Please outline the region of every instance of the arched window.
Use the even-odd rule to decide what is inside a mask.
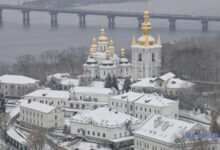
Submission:
[[[138,56],[138,61],[142,61],[142,55],[141,52]]]
[[[155,55],[156,54],[152,53],[152,60],[154,63],[155,59]]]

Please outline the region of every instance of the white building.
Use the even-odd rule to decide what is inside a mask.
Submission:
[[[131,87],[132,91],[139,92],[147,92],[160,91],[166,95],[176,95],[180,94],[184,92],[184,90],[188,90],[192,89],[194,84],[188,81],[185,81],[178,78],[175,78],[175,74],[174,74],[170,72],[168,73],[167,73],[158,77],[153,77],[145,78],[131,85]]]
[[[178,118],[179,112],[179,107],[178,109],[179,102],[162,97],[155,93],[151,94],[138,93],[134,92],[129,92],[127,93],[110,97],[109,100],[109,107],[110,107],[119,111],[130,115],[140,119],[142,120],[146,120],[151,114],[157,114],[173,118]]]
[[[25,76],[19,75],[4,75],[0,77],[0,94],[3,94],[4,97],[21,97],[28,93],[29,93],[37,89],[39,85],[39,81]]]
[[[90,51],[90,55],[87,60],[87,61],[84,65],[84,72],[88,72],[93,79],[99,79],[104,80],[108,74],[113,75],[120,78],[132,77],[133,82],[143,78],[150,77],[157,77],[160,75],[161,61],[161,43],[159,34],[157,42],[151,35],[151,25],[148,20],[149,18],[149,12],[145,11],[144,14],[144,21],[142,25],[142,36],[136,41],[135,35],[133,38],[131,47],[132,51],[132,63],[131,65],[125,57],[125,50],[121,48],[121,52],[120,59],[114,52],[115,49],[112,41],[111,40],[108,47],[108,39],[105,35],[104,29],[101,29],[100,33],[100,37],[98,39],[98,44],[94,37],[92,44]]]
[[[195,133],[199,131],[205,131],[202,127],[195,123],[189,123],[187,122],[174,119],[163,117],[159,115],[151,115],[145,122],[140,125],[134,133],[135,140],[134,141],[134,149],[137,150],[183,150],[201,149],[200,146],[203,145],[205,150],[217,150],[216,146],[217,142],[217,141],[204,138],[206,142],[202,144],[197,141],[196,140],[197,146],[195,147],[194,148],[195,144],[191,143],[195,141],[189,137],[187,137],[187,133]]]
[[[158,39],[157,44],[155,40],[151,35],[151,25],[148,21],[149,17],[149,12],[145,11],[147,12],[144,12],[144,21],[142,25],[142,35],[137,41],[137,43],[134,35],[132,45],[131,47],[132,51],[132,77],[133,81],[138,81],[136,80],[144,78],[149,77],[156,77],[160,75],[161,61],[161,49],[160,36],[158,36]]]
[[[80,80],[71,78],[70,74],[68,73],[58,73],[48,76],[47,77],[47,83],[53,82],[58,85],[57,86],[56,88],[58,89],[65,90],[69,90],[71,88],[79,85],[79,81]]]
[[[71,77],[69,73],[55,73],[55,74],[47,76],[47,81],[56,80],[56,81],[60,81],[64,79],[69,79]]]
[[[107,102],[108,104],[108,100],[109,98],[112,94],[112,90],[108,88],[94,87],[75,87],[70,90],[70,91],[72,95],[72,97],[77,99],[80,100],[90,100],[92,99],[98,102]]]
[[[78,79],[74,79],[70,78],[71,79],[65,79],[61,80],[60,84],[61,86],[61,90],[69,90],[73,87],[79,86],[79,80]]]
[[[84,69],[84,73],[89,73],[90,76],[94,79],[98,79],[105,80],[105,79],[109,73],[112,77],[114,75],[117,77],[123,78],[127,77],[131,77],[131,65],[125,57],[125,51],[123,48],[121,51],[121,56],[119,57],[115,54],[115,50],[112,39],[109,43],[107,36],[106,38],[105,33],[103,27],[100,32],[100,38],[99,36],[98,41],[97,43],[95,38],[93,38],[93,40],[92,45],[90,51],[90,55],[87,60],[85,64],[83,65]]]
[[[70,107],[70,103],[69,102],[71,98],[71,95],[69,91],[52,90],[48,89],[41,89],[37,90],[24,96],[24,99],[29,100],[30,100],[42,103],[59,107]]]
[[[133,144],[133,140],[132,131],[142,122],[138,119],[133,117],[122,113],[110,108],[104,107],[103,107],[92,111],[79,114],[78,114],[71,118],[71,132],[73,135],[86,136],[86,137],[95,139],[108,142],[113,143],[120,147],[127,145]]]
[[[20,104],[20,120],[21,124],[28,125],[26,126],[33,127],[37,127],[49,129],[50,128],[63,126],[64,124],[64,112],[60,111],[62,110],[55,107],[56,106],[52,106],[45,104],[41,104],[43,103],[36,102],[29,100],[25,101]]]

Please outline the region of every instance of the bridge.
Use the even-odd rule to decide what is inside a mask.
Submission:
[[[103,16],[107,16],[108,22],[108,27],[110,28],[114,28],[115,26],[115,17],[132,17],[137,18],[138,22],[138,27],[141,28],[141,25],[144,19],[143,18],[143,13],[133,12],[121,12],[113,11],[93,10],[72,9],[44,8],[40,8],[31,6],[15,5],[0,5],[0,26],[4,25],[3,24],[3,18],[2,11],[5,10],[17,10],[22,12],[23,16],[23,26],[25,27],[29,27],[30,25],[30,12],[36,11],[41,12],[47,12],[50,14],[51,18],[51,27],[56,28],[58,24],[58,22],[57,15],[61,13],[71,14],[75,14],[79,16],[79,25],[82,29],[86,27],[86,16],[91,15]],[[163,14],[151,13],[150,16],[151,19],[165,19],[169,21],[169,28],[172,32],[176,30],[176,21],[179,20],[183,20],[200,21],[201,23],[202,31],[207,33],[208,29],[208,23],[211,21],[220,22],[220,16],[210,16],[190,15],[169,14]]]

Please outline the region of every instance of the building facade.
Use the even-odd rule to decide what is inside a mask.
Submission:
[[[18,98],[19,98],[25,95],[26,94],[31,92],[35,90],[39,87],[39,81],[25,76],[17,75],[4,75],[0,77],[0,94],[4,95],[3,96],[3,97]]]
[[[93,100],[97,102],[104,102],[108,103],[108,100],[109,98],[112,94],[112,90],[108,88],[94,87],[75,87],[70,90],[71,94],[71,96],[73,99],[82,100]]]
[[[156,43],[156,41],[151,35],[151,25],[148,20],[149,18],[149,12],[145,11],[147,12],[144,12],[144,21],[142,25],[142,35],[136,42],[135,35],[133,38],[132,47],[131,45],[132,53],[132,77],[133,81],[138,81],[136,80],[144,78],[149,77],[156,77],[160,75],[161,61],[161,48],[160,37],[158,34],[158,39]]]
[[[138,119],[122,113],[110,108],[104,107],[102,107],[97,109],[89,112],[78,114],[71,118],[71,134],[82,136],[84,136],[95,139],[108,142],[111,143],[116,143],[121,142],[121,146],[129,145],[133,144],[133,138],[132,133],[134,129],[135,128],[142,122]]]
[[[203,142],[200,140],[195,138],[189,137],[186,136],[189,135],[197,133],[207,133],[207,131],[197,123],[190,123],[183,121],[173,119],[158,115],[152,115],[141,125],[140,125],[134,133],[135,140],[134,141],[134,149],[137,150],[187,150],[198,149],[213,150],[217,150],[217,143],[216,139],[203,138]]]
[[[166,95],[171,95],[175,96],[181,94],[182,94],[187,90],[188,92],[193,90],[193,86],[194,84],[188,81],[183,80],[178,78],[175,78],[175,74],[174,74],[170,72],[168,73],[167,73],[158,77],[153,77],[145,78],[131,85],[131,87],[132,91],[137,92],[161,92]]]
[[[69,102],[71,98],[71,95],[69,91],[52,90],[48,89],[41,89],[30,93],[24,96],[24,99],[27,100],[35,101],[37,102],[46,104],[51,105],[58,107],[70,107],[70,103]]]
[[[92,45],[90,51],[90,55],[87,60],[85,64],[83,65],[84,69],[84,73],[88,73],[93,79],[97,79],[104,80],[107,76],[109,73],[112,77],[114,75],[117,77],[122,78],[131,77],[131,65],[125,57],[125,51],[123,48],[121,51],[121,56],[119,57],[115,54],[115,50],[114,45],[112,40],[108,41],[108,39],[105,35],[105,32],[103,28],[102,28],[100,32],[100,38],[99,36],[98,41],[97,43],[95,38],[93,38],[93,40]]]
[[[20,105],[20,120],[21,124],[28,125],[26,126],[32,127],[36,127],[43,128],[47,129],[56,127],[60,127],[64,125],[64,112],[60,109],[56,107],[41,103],[28,100],[23,102]]]
[[[173,118],[178,118],[179,112],[179,107],[178,109],[179,102],[162,97],[155,93],[149,94],[140,93],[134,92],[130,92],[119,95],[110,97],[109,100],[109,107],[130,115],[140,119],[142,120],[146,120],[151,114],[156,114],[165,116]]]

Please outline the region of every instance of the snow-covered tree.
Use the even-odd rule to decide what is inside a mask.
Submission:
[[[115,75],[113,75],[112,80],[112,84],[111,82],[112,86],[113,87],[117,90],[119,90],[118,85],[117,79]]]
[[[112,79],[110,75],[111,74],[108,74],[105,80],[105,88],[112,88]]]
[[[5,112],[1,114],[0,115],[0,127],[1,135],[3,140],[6,141],[7,137],[7,131],[10,125],[9,116],[9,114]]]
[[[128,91],[132,88],[130,87],[131,83],[131,82],[130,78],[126,78],[124,81],[123,87],[123,91],[129,92]]]

